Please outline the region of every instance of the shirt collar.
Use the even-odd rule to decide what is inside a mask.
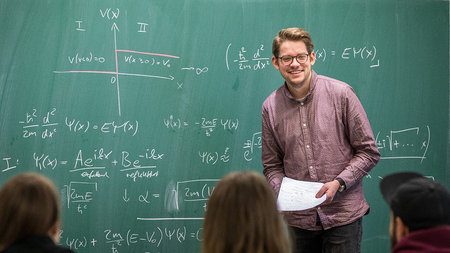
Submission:
[[[301,99],[297,99],[293,97],[288,88],[286,83],[285,81],[283,87],[285,96],[292,100],[296,101],[297,102],[301,102],[305,103],[311,100],[313,96],[317,81],[317,75],[315,71],[313,70],[311,70],[311,78],[310,87],[309,91],[305,97]]]

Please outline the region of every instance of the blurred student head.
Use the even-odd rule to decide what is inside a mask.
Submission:
[[[244,172],[233,172],[225,176],[215,187],[208,202],[204,223],[202,253],[289,253],[291,248],[287,227],[285,226],[281,216],[277,209],[275,193],[263,176],[253,171],[246,171]]]
[[[60,212],[58,194],[54,185],[48,178],[36,173],[23,173],[13,177],[6,182],[0,190],[0,250],[4,249],[16,242],[28,236],[48,236],[57,244],[59,239]]]
[[[392,248],[410,233],[448,225],[450,224],[450,195],[446,187],[439,183],[425,177],[419,173],[411,172],[401,172],[388,175],[383,178],[380,184],[381,192],[385,200],[389,205],[391,210],[390,231]]]

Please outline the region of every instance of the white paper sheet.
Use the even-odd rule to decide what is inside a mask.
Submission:
[[[279,211],[296,211],[305,210],[316,206],[322,203],[326,200],[326,194],[319,198],[314,197],[323,185],[323,183],[302,181],[296,180],[290,178],[284,177],[281,186],[277,202]]]

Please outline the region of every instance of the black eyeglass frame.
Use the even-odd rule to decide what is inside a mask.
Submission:
[[[293,62],[294,57],[299,64],[303,64],[307,62],[309,58],[310,54],[298,54],[300,55],[292,56],[287,56],[277,57],[277,59],[281,60],[281,62],[283,65],[288,66],[292,64]],[[300,57],[305,57],[303,61],[301,61]],[[290,59],[289,61],[284,61],[287,60]]]

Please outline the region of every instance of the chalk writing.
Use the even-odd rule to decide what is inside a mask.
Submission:
[[[22,137],[26,139],[27,138],[40,136],[43,139],[52,138],[56,132],[56,127],[60,124],[52,121],[56,113],[56,108],[52,108],[52,109],[42,114],[38,113],[37,109],[33,108],[31,112],[26,112],[25,116],[25,120],[18,122],[22,125],[23,133]]]
[[[184,67],[180,69],[183,70],[196,71],[194,72],[198,75],[200,75],[204,73],[208,72],[208,67],[201,67],[203,68],[199,67],[195,68],[196,67]]]
[[[228,71],[234,68],[240,71],[255,71],[267,69],[271,63],[272,54],[270,50],[265,51],[265,45],[261,44],[254,49],[249,49],[245,46],[241,46],[235,49],[233,48],[232,43],[229,43],[226,48],[225,57],[225,64]],[[316,49],[313,51],[316,56],[316,62],[325,62],[327,59],[337,57],[342,60],[346,61],[355,60],[360,60],[368,62],[370,68],[380,67],[380,61],[377,56],[377,49],[375,45],[365,45],[360,47],[348,47],[338,50],[333,49],[333,50],[322,48]]]
[[[116,86],[117,94],[117,101],[118,115],[122,116],[121,107],[121,101],[119,76],[129,76],[160,79],[171,81],[175,81],[177,89],[181,88],[183,83],[176,80],[173,74],[161,73],[154,74],[155,68],[139,68],[139,72],[136,68],[131,69],[127,66],[137,66],[162,67],[156,69],[158,70],[171,68],[175,64],[180,64],[174,61],[182,58],[178,56],[162,53],[145,52],[126,49],[119,49],[117,46],[118,40],[116,35],[120,32],[119,25],[114,21],[119,21],[120,13],[120,8],[107,8],[99,10],[99,18],[106,20],[113,20],[113,25],[109,28],[112,32],[111,36],[114,46],[113,59],[90,52],[85,55],[78,52],[73,53],[67,57],[70,68],[76,64],[84,69],[54,70],[53,73],[58,74],[101,74],[111,76],[110,82]],[[97,68],[93,69],[87,69],[91,66],[90,63],[105,63],[108,62],[115,62],[115,69],[98,70]],[[208,72],[209,68],[206,66],[197,67],[191,66],[185,67],[178,68],[182,70],[193,71],[197,76]],[[146,33],[149,24],[142,21],[136,23],[138,28],[136,33]],[[82,26],[83,21],[76,21],[75,31],[80,32],[85,32],[88,30]],[[119,71],[124,68],[130,71]]]
[[[160,198],[160,194],[158,193],[149,193],[149,191],[147,189],[146,191],[139,194],[135,194],[131,195],[128,193],[127,189],[124,189],[124,195],[122,196],[122,200],[127,203],[131,200],[137,200],[142,203],[150,204],[152,198],[153,199],[158,199]]]
[[[135,56],[131,54],[127,54],[129,55],[124,56],[124,62],[130,64],[144,64],[153,66],[157,65],[162,66],[169,68],[171,67],[170,60],[171,59],[159,59],[152,57],[146,57],[145,54],[140,54],[139,56]]]
[[[75,159],[73,168],[69,172],[80,172],[81,177],[90,179],[95,178],[109,178],[109,176],[105,166],[101,166],[95,167],[93,163],[98,160],[102,161],[104,160],[108,160],[110,155],[111,155],[112,151],[105,151],[102,147],[98,151],[94,150],[93,156],[83,156],[83,151],[79,150]]]
[[[221,161],[224,163],[225,163],[229,162],[230,158],[229,151],[229,147],[226,147],[223,153],[219,154],[219,152],[211,152],[199,151],[198,153],[201,159],[201,162],[205,164],[214,165],[219,161]]]
[[[139,130],[139,122],[129,120],[121,122],[112,121],[108,122],[95,123],[88,120],[83,120],[66,117],[65,118],[64,122],[58,122],[57,118],[57,111],[55,107],[41,115],[39,114],[38,110],[34,108],[32,111],[25,113],[25,119],[19,122],[22,127],[22,137],[25,139],[31,138],[52,139],[56,134],[59,126],[62,125],[71,132],[76,133],[83,134],[89,131],[96,131],[102,134],[110,134],[114,135],[119,134],[128,134],[135,137]]]
[[[58,163],[58,160],[55,158],[48,155],[44,154],[39,155],[35,153],[33,153],[33,160],[34,158],[36,168],[39,168],[39,170],[47,169],[48,168],[52,170],[54,170]]]
[[[17,168],[18,163],[19,165],[19,161],[18,159],[14,160],[10,157],[6,157],[6,158],[1,159],[5,162],[6,168],[2,169],[2,172],[6,172],[14,169]]]
[[[245,150],[243,155],[245,160],[248,161],[252,161],[254,156],[255,148],[257,149],[261,149],[262,141],[262,139],[261,132],[257,132],[253,134],[251,139],[245,141],[243,148]]]
[[[121,156],[121,165],[122,169],[119,171],[125,172],[127,178],[131,178],[134,182],[139,178],[151,178],[159,176],[159,171],[155,170],[156,165],[145,165],[141,164],[141,160],[139,158],[147,160],[158,160],[163,158],[164,154],[154,154],[157,152],[153,148],[149,155],[148,148],[146,153],[137,155],[138,158],[134,158],[130,157],[130,153],[126,151],[122,151]],[[114,161],[113,164],[116,165],[116,161]]]
[[[198,130],[203,133],[207,136],[211,136],[212,132],[218,127],[219,127],[223,130],[231,132],[237,131],[239,124],[239,119],[231,119],[209,118],[203,117],[198,121],[194,121],[192,125],[189,121],[185,121],[170,115],[168,119],[163,120],[164,125],[169,129],[175,130],[187,127],[194,125],[199,127]]]
[[[339,57],[343,60],[358,60],[358,59],[370,62],[370,68],[380,67],[380,61],[377,57],[377,49],[375,45],[368,45],[360,47],[348,47],[343,49],[339,51],[334,50],[330,50],[323,48],[314,50],[316,57],[316,61],[325,62],[328,58]]]
[[[83,150],[79,150],[76,156],[73,167],[69,172],[79,172],[81,177],[90,179],[95,178],[110,178],[107,170],[109,167],[116,168],[118,167],[120,171],[125,173],[125,177],[135,181],[139,178],[151,178],[159,176],[159,170],[152,170],[157,168],[157,166],[152,164],[146,164],[145,161],[154,161],[163,160],[164,154],[159,152],[154,148],[147,148],[144,152],[134,155],[127,151],[115,152],[114,151],[102,148],[94,150],[92,154],[87,156],[83,154]]]
[[[177,185],[178,201],[206,201],[212,193],[214,186],[219,180],[217,179],[201,179],[197,180],[191,180],[178,182]]]
[[[116,152],[112,150],[104,148],[99,148],[87,153],[81,149],[75,154],[72,162],[69,160],[59,159],[51,154],[34,152],[31,157],[34,162],[34,167],[40,171],[48,169],[52,171],[61,166],[65,167],[72,164],[71,168],[68,171],[72,173],[78,173],[83,178],[90,179],[103,178],[110,179],[109,170],[116,167],[120,172],[124,172],[126,178],[130,178],[135,182],[139,177],[143,179],[157,177],[159,172],[155,163],[164,159],[165,154],[158,152],[156,148],[147,148],[137,154],[133,154],[127,151]],[[7,166],[1,170],[4,172],[15,169],[19,164],[19,159],[13,159],[10,157],[4,157],[3,164]],[[220,159],[227,159],[225,157]]]
[[[84,21],[75,21],[76,25],[77,23],[76,28],[77,29],[75,30],[84,32],[87,30],[84,28],[82,28],[82,22]]]
[[[109,19],[118,19],[118,18],[120,14],[120,9],[118,8],[117,7],[114,11],[112,8],[108,8],[103,10],[102,9],[98,10],[100,11],[100,15],[102,18]]]
[[[101,56],[98,56],[94,55],[92,52],[88,52],[90,53],[86,56],[80,56],[79,53],[76,53],[75,56],[69,56],[67,57],[70,64],[75,64],[75,65],[83,63],[93,63],[91,62],[98,63],[105,63],[105,58]]]
[[[148,23],[138,22],[137,23],[139,27],[138,32],[142,33],[146,33],[147,32],[147,28],[149,24]]]
[[[381,154],[381,159],[419,159],[421,163],[426,157],[427,153],[430,143],[430,128],[428,125],[424,127],[416,127],[398,130],[391,130],[386,133],[388,134],[381,134],[380,130],[376,135],[376,142],[379,150]]]
[[[128,172],[126,173],[126,177],[132,179],[135,183],[138,178],[143,179],[147,179],[155,177],[158,177],[159,173],[159,171],[150,170],[148,171],[142,171],[145,169],[149,169],[155,167],[153,166],[143,166],[139,167],[135,167],[129,168],[133,170],[132,172]],[[125,168],[124,170],[120,170],[122,171],[126,171]]]
[[[249,49],[245,46],[241,46],[236,49],[237,53],[233,54],[229,51],[233,51],[232,44],[233,43],[229,43],[226,49],[225,56],[225,62],[228,71],[231,67],[236,66],[237,69],[241,71],[255,71],[264,69],[271,65],[271,58],[270,51],[269,49],[266,54],[265,48],[263,44],[256,45],[258,46],[253,49]],[[230,64],[236,64],[231,66]]]
[[[270,50],[265,53],[265,47],[262,43],[253,51],[249,51],[246,47],[242,46],[236,49],[235,58],[231,52],[233,50],[232,43],[229,43],[226,48],[225,57],[225,64],[228,71],[233,68],[234,64],[236,64],[236,69],[241,70],[253,71],[266,69],[271,63],[272,56]],[[314,52],[315,53],[317,62],[324,62],[329,58],[338,57],[342,60],[346,61],[359,59],[370,63],[369,68],[375,68],[380,66],[380,61],[377,56],[377,49],[375,45],[366,45],[359,47],[349,47],[338,50],[331,50],[323,48],[315,49]]]
[[[189,126],[189,123],[178,118],[175,119],[173,115],[170,115],[168,119],[164,119],[164,124],[167,128],[174,129],[180,129],[182,127]]]
[[[70,132],[79,133],[87,133],[90,129],[94,131],[98,131],[105,134],[117,134],[121,133],[128,134],[134,136],[138,133],[139,127],[139,122],[137,121],[131,122],[133,121],[117,122],[114,121],[101,123],[99,124],[95,124],[88,120],[86,121],[74,119],[69,119],[67,116],[65,119],[65,125]]]
[[[129,252],[124,248],[140,245],[145,248],[154,247],[157,249],[161,247],[163,243],[177,243],[182,244],[188,241],[188,240],[198,242],[202,241],[202,234],[203,230],[201,225],[188,226],[180,225],[154,226],[149,226],[147,225],[145,230],[139,232],[135,229],[131,228],[120,229],[106,228],[102,230],[102,238],[90,237],[83,235],[74,235],[65,237],[61,242],[63,246],[68,247],[73,250],[92,250],[100,244],[109,245],[111,252]],[[63,231],[59,237],[63,238]],[[141,221],[145,221],[147,219],[140,219]]]
[[[116,230],[108,228],[103,231],[106,244],[110,244],[112,252],[119,252],[119,249],[128,246],[130,246],[142,243],[159,248],[163,241],[168,242],[172,242],[183,243],[187,240],[201,241],[202,235],[202,227],[189,230],[186,226],[156,226],[143,232],[138,232],[132,229]]]
[[[89,247],[89,242],[88,242],[86,237],[84,236],[79,237],[81,238],[72,237],[74,238],[68,237],[66,238],[65,243],[69,248],[73,250],[77,250],[85,248],[87,248],[88,245]],[[95,243],[92,245],[95,246]]]
[[[93,182],[71,182],[67,185],[64,185],[65,189],[67,208],[70,208],[72,203],[78,204],[77,208],[77,212],[81,214],[87,209],[87,204],[93,200],[94,196],[94,192],[97,192],[97,183]]]

